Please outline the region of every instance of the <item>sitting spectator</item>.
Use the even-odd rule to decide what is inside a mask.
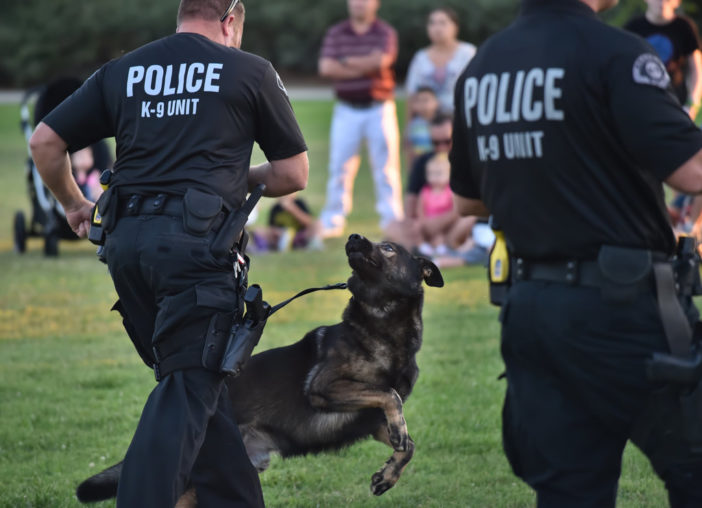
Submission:
[[[312,215],[306,202],[294,194],[280,197],[270,211],[269,216],[268,227],[253,231],[253,252],[282,251],[305,248],[315,250],[321,249],[323,245],[320,236],[320,228],[319,221]]]
[[[451,167],[447,155],[442,153],[433,156],[426,165],[426,183],[422,188],[419,195],[419,223],[425,225],[424,219],[436,218],[447,214],[451,214],[453,210],[453,199],[449,183]],[[445,254],[448,250],[446,243],[446,229],[442,227],[437,227],[436,221],[419,228],[422,241],[419,246],[419,251],[424,255]],[[455,226],[454,222],[450,227]]]
[[[452,125],[452,116],[440,113],[432,121],[430,128],[430,137],[434,150],[417,158],[412,165],[408,180],[408,184],[404,198],[405,220],[395,221],[389,224],[385,231],[386,238],[401,244],[410,250],[417,247],[422,241],[419,228],[419,221],[418,200],[420,191],[426,183],[426,163],[437,153],[448,154],[451,145]],[[427,219],[428,221],[445,222],[452,222],[459,219],[458,215],[454,212],[449,216],[443,216],[437,219]]]
[[[408,164],[412,164],[417,157],[423,154],[433,151],[433,147],[431,142],[430,127],[431,122],[438,112],[439,104],[435,92],[429,87],[422,87],[407,100],[410,102],[410,113],[412,117],[407,126],[405,133],[406,157]]]
[[[468,236],[462,245],[444,254],[437,253],[433,258],[434,263],[440,268],[444,268],[468,265],[486,265],[488,261],[490,252],[495,240],[495,236],[486,219],[478,219],[472,228],[470,236]]]
[[[428,256],[449,254],[452,249],[462,244],[469,236],[474,223],[474,218],[460,218],[456,220],[441,220],[446,217],[452,218],[455,214],[454,210],[452,193],[449,184],[451,168],[447,154],[439,153],[429,160],[426,167],[426,183],[421,189],[419,199],[419,233],[422,239],[418,249],[420,253]]]

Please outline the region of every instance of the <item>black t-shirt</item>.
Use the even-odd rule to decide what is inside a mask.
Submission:
[[[677,17],[667,24],[657,25],[650,22],[645,16],[632,18],[626,25],[626,29],[643,37],[651,44],[664,64],[671,78],[673,87],[676,95],[683,105],[687,100],[688,92],[685,77],[685,71],[690,55],[699,48],[699,43],[697,29],[692,20],[684,17]]]
[[[153,42],[103,66],[72,95],[43,120],[75,150],[105,137],[115,136],[117,153],[112,184],[162,192],[181,193],[191,187],[221,195],[231,208],[240,206],[246,196],[248,170],[253,143],[257,142],[269,160],[280,160],[304,152],[306,147],[281,80],[269,62],[254,55],[218,44],[201,35],[190,33],[178,33]]]
[[[673,252],[674,239],[664,203],[661,182],[702,148],[702,134],[680,107],[669,89],[669,77],[653,49],[643,39],[600,22],[593,11],[578,0],[525,0],[521,16],[508,28],[485,42],[457,82],[451,182],[452,191],[466,198],[483,200],[504,232],[515,254],[530,259],[594,259],[604,244]]]
[[[408,179],[407,188],[407,192],[411,194],[419,194],[421,190],[426,184],[426,166],[428,162],[436,153],[432,151],[421,155],[416,158],[412,165]]]

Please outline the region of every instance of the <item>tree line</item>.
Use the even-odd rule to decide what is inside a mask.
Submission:
[[[42,83],[59,76],[87,77],[100,65],[154,39],[174,33],[178,0],[154,0],[150,2],[139,0],[3,0],[3,12],[0,21],[0,87],[25,87]],[[319,48],[326,29],[332,24],[346,17],[346,0],[258,0],[246,2],[247,10],[243,49],[270,59],[282,75],[315,76]],[[396,68],[400,77],[404,76],[411,57],[417,49],[427,45],[426,18],[431,9],[440,5],[450,6],[458,12],[461,20],[461,39],[478,45],[493,33],[509,24],[519,12],[520,0],[382,0],[380,15],[398,30],[400,41],[400,52]],[[606,21],[620,26],[633,15],[644,10],[644,0],[621,0],[618,7],[603,16]],[[683,7],[698,23],[702,23],[702,10],[695,0],[684,0]]]

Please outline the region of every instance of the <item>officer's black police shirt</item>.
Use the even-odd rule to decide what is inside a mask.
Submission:
[[[189,187],[220,194],[232,208],[240,206],[247,193],[247,177],[253,142],[257,142],[269,161],[284,159],[306,151],[306,147],[281,80],[269,62],[254,55],[218,44],[199,34],[178,33],[153,42],[103,66],[72,95],[43,120],[74,150],[86,146],[101,138],[115,136],[117,154],[112,185],[138,186],[154,191],[182,193]]]
[[[702,148],[702,134],[683,111],[669,89],[669,77],[653,49],[643,39],[600,22],[593,11],[579,0],[524,0],[521,16],[508,28],[485,42],[457,83],[451,182],[453,192],[468,199],[482,199],[504,232],[515,254],[530,259],[595,259],[601,245],[607,244],[673,252],[674,239],[664,203],[661,182]]]

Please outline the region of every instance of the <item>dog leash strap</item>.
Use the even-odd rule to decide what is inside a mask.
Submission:
[[[333,284],[322,287],[310,288],[304,290],[298,293],[292,297],[272,307],[268,314],[268,318],[269,317],[276,312],[294,300],[300,297],[308,294],[314,292],[322,290],[347,289],[347,283],[341,282],[342,283]]]

